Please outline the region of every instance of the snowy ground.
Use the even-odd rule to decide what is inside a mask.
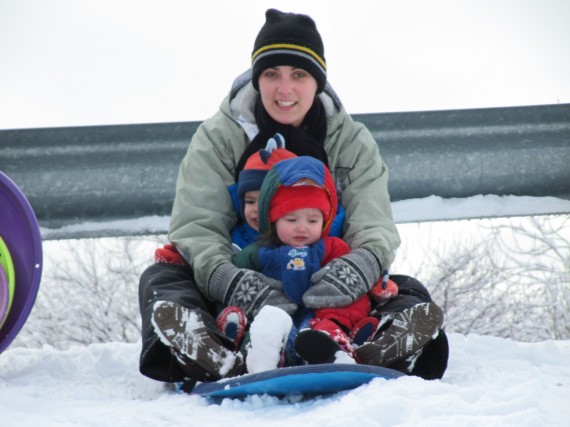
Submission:
[[[94,344],[87,347],[76,347],[66,351],[57,351],[47,346],[38,350],[19,348],[8,349],[0,358],[0,424],[7,427],[32,426],[53,427],[80,426],[150,426],[199,425],[240,427],[301,425],[305,427],[356,426],[502,426],[532,427],[548,425],[565,426],[570,414],[570,341],[551,341],[530,344],[483,336],[450,334],[451,352],[449,369],[441,381],[425,381],[418,378],[406,377],[388,381],[378,379],[353,391],[307,401],[297,402],[265,396],[252,397],[243,401],[227,399],[215,404],[204,398],[167,391],[162,384],[141,376],[137,370],[140,345],[120,343]]]

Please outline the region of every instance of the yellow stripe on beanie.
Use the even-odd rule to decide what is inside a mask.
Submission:
[[[262,53],[268,50],[277,49],[287,49],[300,51],[308,54],[318,61],[319,64],[326,70],[327,66],[325,61],[315,52],[311,49],[306,47],[294,44],[279,43],[263,46],[253,53],[252,58],[252,64],[257,57]]]

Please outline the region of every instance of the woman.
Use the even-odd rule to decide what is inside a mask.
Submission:
[[[161,263],[149,267],[141,277],[139,299],[143,325],[143,344],[140,365],[142,374],[163,381],[177,381],[189,377],[201,382],[244,373],[243,357],[217,328],[214,318],[218,307],[239,306],[250,320],[265,305],[277,306],[292,314],[298,306],[283,293],[281,283],[251,270],[237,268],[231,262],[230,231],[236,223],[236,215],[226,188],[233,183],[249,156],[266,145],[268,139],[278,132],[284,136],[289,150],[298,155],[310,155],[323,161],[331,170],[346,217],[343,237],[351,247],[350,253],[335,260],[315,274],[313,284],[303,296],[303,303],[310,308],[346,306],[365,294],[390,266],[400,241],[392,216],[387,186],[388,171],[379,154],[378,146],[365,126],[352,120],[327,82],[324,47],[314,22],[309,16],[270,10],[254,44],[251,69],[236,79],[219,112],[199,126],[180,167],[168,238],[183,255],[191,267]],[[400,289],[398,297],[373,312],[383,326],[370,342],[360,347],[363,351],[359,358],[362,363],[390,365],[410,374],[431,378],[441,378],[447,363],[447,341],[441,327],[443,322],[441,311],[413,308],[431,300],[427,291],[418,281],[405,276],[393,276]]]

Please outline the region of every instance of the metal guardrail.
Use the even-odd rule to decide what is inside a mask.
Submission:
[[[354,119],[365,123],[373,134],[390,169],[390,193],[393,201],[425,197],[435,195],[445,198],[474,196],[478,194],[548,196],[570,199],[570,103],[538,106],[353,115]],[[179,164],[186,151],[199,122],[4,130],[0,130],[0,169],[20,187],[33,207],[41,227],[52,229],[74,224],[170,214]]]

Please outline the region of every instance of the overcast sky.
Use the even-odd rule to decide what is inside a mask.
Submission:
[[[265,19],[264,12],[269,7],[309,14],[314,18],[323,37],[330,81],[350,113],[430,110],[560,103],[570,103],[570,0],[413,0],[332,2],[328,0],[247,1],[127,0],[0,0],[0,129],[17,128],[184,121],[202,120],[212,115],[227,92],[234,77],[248,67],[254,39]]]

